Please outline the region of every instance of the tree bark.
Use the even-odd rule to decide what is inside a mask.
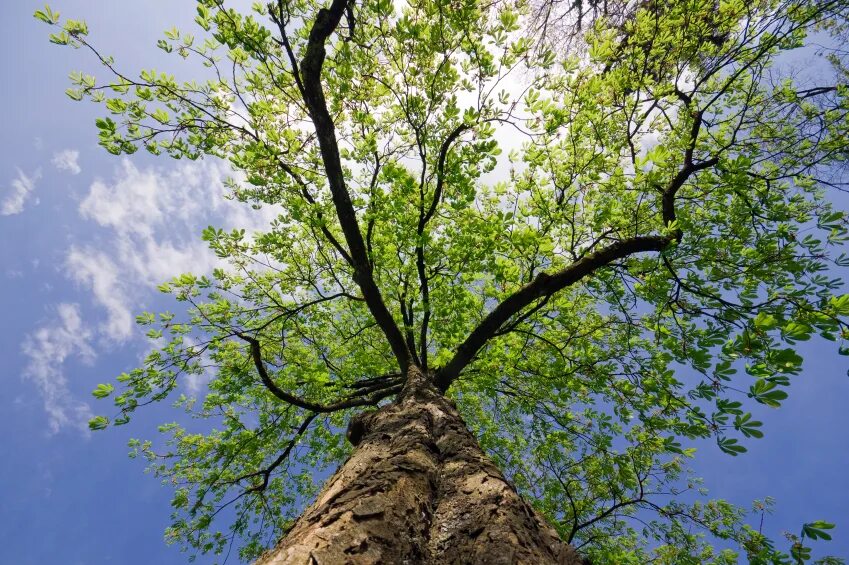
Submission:
[[[431,380],[415,367],[411,369],[406,386],[396,401],[376,411],[364,412],[353,419],[347,433],[356,449],[280,543],[257,561],[257,565],[299,564],[321,565],[360,564],[546,564],[579,565],[583,562],[572,547],[560,540],[553,528],[521,497],[481,449],[453,404],[438,392]]]

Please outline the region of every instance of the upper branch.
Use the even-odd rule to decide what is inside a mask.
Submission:
[[[419,218],[417,228],[416,263],[422,297],[423,318],[420,330],[421,366],[424,371],[428,371],[428,357],[427,353],[428,328],[431,314],[429,285],[427,276],[424,246],[424,234],[427,223],[433,218],[442,196],[445,175],[444,171],[448,153],[452,145],[463,132],[471,128],[469,124],[461,124],[448,135],[442,144],[438,155],[436,185],[432,201],[425,212],[423,195],[420,203]]]
[[[662,198],[662,219],[667,226],[676,220],[675,205],[675,198],[678,192],[692,175],[698,171],[710,168],[719,162],[719,157],[713,157],[701,162],[694,162],[694,155],[700,130],[703,123],[704,109],[692,112],[693,122],[689,134],[689,143],[685,150],[683,166],[663,191]],[[692,102],[692,98],[676,88],[676,95],[684,102],[685,108],[689,108]],[[675,236],[677,242],[681,240],[683,233],[680,229],[676,229]]]
[[[615,261],[640,252],[662,251],[674,240],[673,236],[652,235],[629,238],[614,243],[582,258],[554,274],[540,273],[530,282],[503,300],[487,315],[458,348],[454,356],[437,374],[436,383],[440,390],[446,390],[459,374],[474,358],[478,352],[498,331],[511,317],[517,314],[536,300],[550,296]]]
[[[346,185],[333,121],[328,111],[321,81],[321,71],[326,55],[325,42],[336,29],[347,7],[348,0],[333,0],[330,9],[320,9],[311,29],[305,53],[300,66],[304,100],[315,128],[334,206],[351,255],[354,280],[360,287],[369,310],[386,337],[402,372],[406,371],[411,357],[401,331],[389,311],[375,282],[366,247]]]
[[[441,199],[444,183],[444,169],[450,147],[464,131],[470,130],[472,126],[468,124],[462,124],[453,130],[446,138],[441,146],[438,158],[436,184],[433,199],[426,214],[420,218],[419,227],[420,233],[433,216]]]

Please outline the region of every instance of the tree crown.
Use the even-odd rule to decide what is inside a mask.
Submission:
[[[610,13],[577,5],[585,49],[562,53],[546,38],[528,33],[546,12],[524,0],[408,0],[279,1],[256,5],[244,15],[216,0],[198,1],[198,36],[171,29],[157,45],[169,53],[203,62],[210,79],[185,83],[150,69],[130,76],[89,42],[87,25],[41,9],[36,17],[58,28],[50,41],[90,50],[107,71],[107,82],[74,73],[68,96],[102,103],[110,115],[97,121],[101,144],[114,155],[146,149],[178,158],[217,157],[231,162],[233,195],[247,203],[279,209],[277,220],[262,234],[208,228],[202,235],[227,265],[206,276],[183,274],[160,288],[189,305],[184,315],[143,313],[138,319],[158,344],[139,368],[95,389],[95,397],[113,397],[118,417],[92,419],[93,429],[127,423],[137,407],[176,396],[178,406],[210,423],[202,434],[168,423],[164,452],[149,442],[132,442],[157,474],[175,484],[174,519],[167,536],[202,551],[222,552],[239,536],[243,558],[255,557],[285,527],[316,488],[309,469],[335,465],[348,451],[341,432],[352,412],[389,401],[401,390],[408,365],[417,365],[455,400],[483,446],[566,539],[602,562],[731,562],[735,552],[713,548],[710,536],[733,539],[754,563],[807,559],[806,539],[828,538],[829,523],[809,522],[787,556],[745,522],[742,510],[722,501],[694,502],[684,493],[697,485],[686,469],[692,439],[713,437],[730,456],[743,453],[745,440],[763,436],[750,404],[780,405],[803,361],[793,345],[818,333],[849,354],[849,295],[839,295],[834,268],[849,266],[839,248],[847,239],[847,216],[828,202],[827,191],[842,188],[847,147],[847,71],[840,50],[827,51],[832,70],[819,84],[782,76],[776,62],[786,52],[805,47],[810,33],[844,34],[848,6],[842,1],[720,0],[620,3]],[[191,373],[211,375],[206,393],[198,400],[180,393],[179,377]],[[224,532],[213,521],[222,513],[233,518]]]

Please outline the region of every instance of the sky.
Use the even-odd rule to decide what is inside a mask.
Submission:
[[[63,94],[72,70],[97,71],[95,63],[85,53],[49,44],[47,27],[31,17],[39,2],[8,0],[0,3],[0,71],[0,107],[4,108],[0,158],[0,332],[0,454],[0,563],[137,564],[181,564],[188,556],[164,544],[163,531],[169,520],[171,490],[143,472],[144,463],[127,458],[127,439],[155,437],[157,424],[180,417],[166,405],[139,411],[130,426],[89,433],[86,420],[104,408],[95,405],[90,390],[138,364],[148,345],[132,320],[141,310],[175,309],[175,305],[156,291],[156,285],[182,272],[208,273],[217,261],[199,238],[205,225],[259,229],[269,221],[271,213],[223,199],[226,167],[213,161],[179,162],[138,153],[130,158],[111,156],[98,146],[94,118],[100,115],[97,106],[73,102]],[[765,517],[764,530],[778,537],[783,530],[797,531],[803,522],[821,519],[838,523],[834,542],[815,546],[849,558],[849,364],[830,342],[811,342],[803,346],[804,372],[794,379],[790,398],[779,411],[756,405],[752,415],[765,422],[766,438],[748,443],[749,452],[736,458],[722,454],[712,443],[700,444],[694,468],[714,495],[742,505],[770,495],[778,501],[775,514]],[[58,0],[50,6],[68,16],[87,20],[93,39],[125,69],[179,70],[154,44],[165,28],[189,27],[194,14],[193,1]],[[181,78],[202,77],[200,69],[182,66]],[[203,381],[184,382],[187,391],[199,390]]]

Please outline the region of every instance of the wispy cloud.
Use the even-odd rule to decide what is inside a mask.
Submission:
[[[6,193],[0,205],[0,214],[5,216],[18,214],[22,212],[26,202],[35,188],[35,184],[41,176],[41,172],[39,168],[30,176],[26,175],[22,170],[17,169],[18,176],[10,182],[10,188],[3,191]]]
[[[69,390],[63,366],[68,358],[75,357],[87,362],[93,362],[96,354],[90,343],[92,336],[91,332],[83,323],[78,305],[74,303],[62,303],[56,307],[56,317],[27,336],[22,344],[22,352],[29,359],[22,375],[35,384],[42,398],[48,417],[48,424],[51,434],[67,427],[76,428],[88,434],[87,421],[91,418],[92,412],[87,404],[74,398]]]
[[[116,341],[121,341],[130,337],[133,329],[130,298],[126,283],[123,279],[120,265],[105,253],[91,247],[74,247],[70,249],[66,261],[67,273],[71,279],[86,286],[91,290],[94,300],[106,310],[107,318],[100,328],[105,335]]]
[[[223,197],[228,193],[224,180],[233,173],[224,163],[212,161],[182,163],[170,168],[140,168],[124,159],[111,179],[94,181],[78,207],[81,218],[89,221],[92,228],[86,237],[73,243],[67,250],[63,266],[65,275],[88,293],[88,300],[73,304],[58,304],[56,318],[26,337],[21,349],[28,358],[25,376],[35,383],[42,396],[51,432],[73,426],[87,431],[86,422],[91,416],[90,407],[70,394],[64,366],[70,358],[94,361],[96,344],[128,343],[135,336],[133,318],[156,293],[155,286],[183,272],[208,273],[221,262],[200,239],[200,230],[210,223],[224,228],[243,227],[249,232],[265,228],[278,211],[269,208],[258,211]],[[199,392],[213,373],[189,377],[185,385],[190,392]],[[106,315],[95,322],[81,320],[81,308],[88,311],[89,305],[100,308]]]
[[[70,149],[65,149],[54,154],[51,162],[57,169],[68,172],[73,175],[77,175],[81,172],[81,168],[78,163],[79,155],[79,151]]]
[[[209,224],[245,228],[249,231],[266,227],[275,212],[271,209],[257,213],[243,204],[223,198],[228,193],[223,181],[233,173],[225,164],[213,161],[187,162],[168,169],[156,168],[141,169],[124,159],[112,179],[94,181],[79,207],[81,217],[95,222],[109,234],[104,241],[70,247],[64,264],[69,278],[90,289],[95,302],[106,310],[107,319],[100,327],[102,334],[110,340],[124,341],[132,336],[132,313],[138,311],[157,285],[183,272],[208,273],[221,262],[199,238],[201,229]]]

